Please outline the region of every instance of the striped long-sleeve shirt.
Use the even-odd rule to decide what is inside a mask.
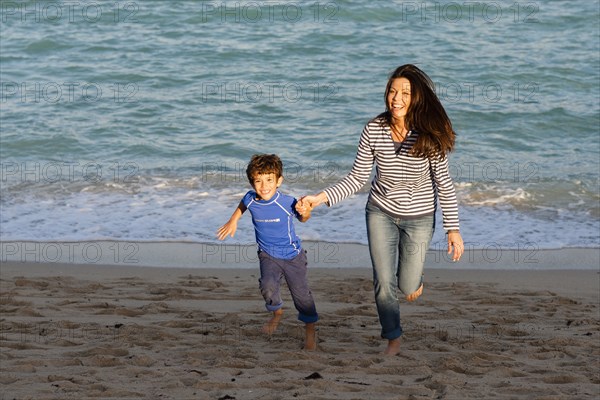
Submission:
[[[391,215],[403,218],[413,218],[433,214],[436,210],[438,197],[443,217],[444,230],[459,229],[458,209],[454,186],[450,176],[447,156],[428,157],[416,157],[408,153],[418,138],[418,132],[410,131],[398,150],[394,145],[389,126],[379,118],[375,118],[365,126],[361,135],[356,158],[350,173],[336,184],[325,190],[330,207],[361,189],[370,177],[373,165],[376,164],[376,174],[371,183],[370,197],[382,210]]]

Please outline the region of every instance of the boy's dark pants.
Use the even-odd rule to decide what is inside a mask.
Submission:
[[[305,251],[301,250],[299,254],[294,258],[289,260],[276,258],[263,251],[259,251],[258,255],[260,264],[260,270],[261,276],[259,280],[259,287],[266,303],[267,310],[271,311],[275,311],[281,308],[283,304],[281,297],[280,288],[281,277],[284,277],[290,290],[295,307],[299,311],[298,319],[303,322],[308,323],[313,323],[318,320],[318,316],[312,294],[308,286],[307,277],[307,260]]]

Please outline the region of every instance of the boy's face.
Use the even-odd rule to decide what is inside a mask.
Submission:
[[[258,196],[261,200],[267,201],[271,199],[276,192],[277,188],[280,186],[283,181],[283,177],[277,178],[274,173],[270,173],[266,174],[258,174],[254,176],[252,181],[252,185]]]

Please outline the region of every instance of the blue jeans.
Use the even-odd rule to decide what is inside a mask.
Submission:
[[[397,287],[406,295],[416,291],[422,283],[423,269],[426,253],[434,231],[435,217],[431,215],[410,219],[395,218],[385,213],[369,200],[366,207],[367,232],[370,252],[373,268],[373,277],[375,297],[380,323],[382,328],[381,337],[388,339],[396,339],[402,335]]]
[[[259,287],[265,301],[265,305],[268,311],[275,311],[281,308],[283,304],[280,291],[281,278],[285,278],[286,282],[291,294],[294,305],[298,312],[298,319],[305,323],[315,323],[318,319],[318,315],[312,295],[308,285],[307,276],[307,260],[305,250],[301,250],[299,254],[294,258],[290,260],[276,258],[263,251],[258,252],[260,264],[260,272]]]

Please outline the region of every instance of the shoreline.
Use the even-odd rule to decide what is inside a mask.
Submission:
[[[179,241],[167,242],[97,240],[95,241],[4,241],[0,242],[0,259],[1,263],[14,262],[52,264],[110,265],[152,267],[203,268],[207,267],[232,268],[257,268],[256,244],[183,242]],[[426,256],[425,268],[453,269],[516,270],[569,270],[573,269],[598,270],[600,263],[600,248],[575,247],[556,249],[540,249],[534,244],[517,249],[505,248],[492,244],[481,248],[467,248],[461,260],[454,264],[443,249],[429,249]],[[309,267],[316,268],[358,268],[370,266],[368,245],[353,243],[341,243],[317,241],[303,241],[303,247],[307,252]]]
[[[425,282],[448,282],[477,284],[493,282],[496,287],[508,290],[528,289],[535,290],[545,290],[574,298],[593,299],[600,305],[600,270],[575,268],[567,269],[539,269],[519,270],[497,269],[466,269],[426,268],[424,272]],[[29,278],[68,277],[99,282],[107,279],[126,278],[140,276],[150,283],[157,283],[179,276],[198,274],[217,276],[225,280],[234,280],[241,275],[258,278],[259,272],[257,264],[254,268],[243,268],[199,267],[195,268],[181,267],[163,267],[153,266],[53,263],[17,262],[2,262],[0,270],[0,279]],[[313,281],[335,275],[372,281],[372,270],[370,266],[348,268],[340,267],[316,268],[309,268],[309,280]],[[261,295],[257,292],[258,300]]]

